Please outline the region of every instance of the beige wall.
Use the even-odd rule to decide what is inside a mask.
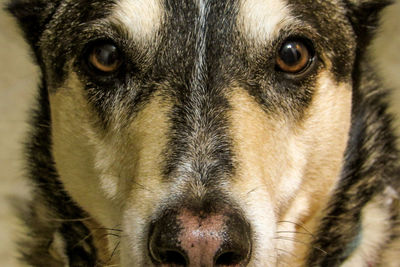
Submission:
[[[372,48],[372,52],[376,58],[376,62],[379,66],[381,74],[385,79],[386,85],[392,88],[391,111],[394,113],[400,118],[400,0],[396,0],[395,4],[384,11],[381,28],[378,37],[373,44]],[[400,119],[396,119],[396,126],[399,137],[400,135]]]
[[[0,266],[4,266],[11,267],[18,266],[15,262],[12,252],[15,251],[12,240],[20,229],[16,227],[17,222],[11,213],[11,208],[10,203],[14,202],[20,197],[27,195],[27,191],[24,186],[23,181],[22,145],[23,138],[27,128],[26,122],[30,104],[34,94],[36,81],[35,68],[30,61],[26,46],[22,39],[18,34],[13,20],[0,9],[0,180]],[[6,1],[0,0],[1,5]]]
[[[18,33],[13,20],[1,10],[0,12],[0,180],[0,266],[15,266],[12,259],[11,252],[13,248],[10,241],[15,234],[15,222],[11,214],[11,210],[7,199],[24,196],[28,193],[24,189],[22,176],[23,170],[21,145],[27,128],[26,119],[36,88],[36,69],[31,62],[26,45]],[[400,0],[397,4],[387,9],[383,21],[382,31],[374,46],[374,53],[377,57],[377,61],[386,79],[387,84],[393,88],[392,109],[400,113],[400,27],[398,22],[400,14]],[[4,0],[0,0],[0,4],[4,4]]]

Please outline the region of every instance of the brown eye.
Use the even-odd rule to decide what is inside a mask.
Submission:
[[[282,71],[293,74],[299,73],[306,69],[310,64],[313,58],[313,52],[311,48],[302,41],[286,41],[281,47],[277,54],[276,61],[277,67]]]
[[[121,55],[118,49],[114,44],[110,43],[99,43],[92,46],[89,51],[88,57],[88,61],[92,67],[99,71],[103,73],[109,74],[116,71],[122,63]]]

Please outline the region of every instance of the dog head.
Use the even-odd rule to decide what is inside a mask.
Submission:
[[[120,239],[108,238],[109,255],[117,245],[116,262],[123,266],[178,265],[203,266],[273,266],[289,260],[296,266],[303,265],[311,247],[310,242],[340,176],[351,124],[353,86],[356,82],[357,62],[370,38],[371,27],[375,26],[378,12],[387,2],[383,1],[363,0],[300,1],[294,0],[181,1],[165,0],[69,1],[19,0],[12,3],[10,10],[18,18],[40,66],[50,105],[52,150],[56,169],[63,186],[72,199],[102,227],[119,228],[122,232]]]

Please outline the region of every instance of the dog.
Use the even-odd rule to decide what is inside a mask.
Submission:
[[[28,231],[20,242],[21,262],[34,266],[322,266],[400,266],[400,218],[398,154],[386,102],[386,93],[367,50],[378,24],[380,12],[390,3],[384,0],[187,0],[114,0],[110,1],[30,0],[13,0],[7,8],[18,20],[41,71],[37,105],[32,117],[32,129],[26,147],[28,173],[33,195],[22,215]]]

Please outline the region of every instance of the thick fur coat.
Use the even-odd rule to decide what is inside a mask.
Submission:
[[[42,73],[37,106],[34,111],[31,135],[26,146],[30,179],[34,196],[23,216],[30,234],[21,241],[22,261],[34,266],[150,266],[400,266],[400,209],[399,200],[400,184],[398,158],[390,117],[386,111],[386,93],[366,52],[378,24],[379,12],[390,3],[384,0],[238,0],[216,1],[133,0],[83,1],[59,0],[13,0],[8,9],[18,20]],[[295,46],[299,54],[288,59],[282,51]],[[293,71],[296,61],[304,55],[306,64],[298,71]],[[168,249],[159,249],[167,243]],[[196,231],[203,237],[193,236]]]

